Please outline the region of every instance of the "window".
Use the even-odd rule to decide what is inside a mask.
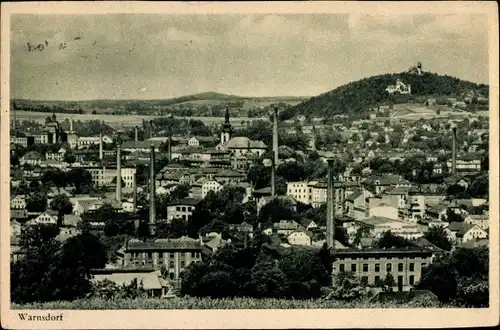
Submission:
[[[191,257],[194,258],[195,258],[196,254],[196,252],[191,252]]]
[[[174,258],[174,253],[170,253],[169,258]]]
[[[180,267],[183,268],[185,267],[185,261],[181,261],[180,263]]]
[[[398,263],[398,271],[401,271],[399,272],[403,271],[404,266],[403,263]]]
[[[356,264],[351,264],[351,270],[352,272],[356,272]]]
[[[174,273],[169,273],[169,277],[172,281],[174,278]]]
[[[376,284],[380,281],[380,276],[375,276],[374,281],[375,285]]]
[[[365,263],[364,265],[363,263],[363,272],[368,272],[369,266],[369,265]]]
[[[410,276],[409,277],[409,283],[410,285],[414,285],[415,279],[416,278],[412,275]]]
[[[175,262],[171,261],[169,263],[169,268],[174,268],[174,263]]]
[[[414,268],[415,264],[414,263],[410,263],[409,266],[409,271],[414,271],[414,270],[415,266]]]
[[[339,266],[339,270],[340,272],[344,272],[345,270],[345,265],[344,264],[340,264]]]
[[[150,252],[147,253],[147,258],[150,259],[152,259],[152,253]]]
[[[392,270],[392,264],[390,263],[389,262],[386,266],[386,270],[387,272],[391,272]]]
[[[380,264],[378,263],[376,264],[375,265],[375,272],[380,272]]]

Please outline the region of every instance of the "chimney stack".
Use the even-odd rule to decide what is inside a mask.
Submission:
[[[335,230],[334,207],[334,198],[333,171],[334,159],[328,159],[328,175],[327,198],[327,208],[326,239],[328,248],[335,248]]]
[[[278,146],[278,108],[274,106],[274,114],[273,121],[274,119],[273,128],[273,143],[274,161],[274,166],[278,166],[279,159]]]
[[[135,169],[132,177],[133,193],[133,210],[136,211],[137,209],[137,188],[136,173],[136,169]]]
[[[315,127],[313,124],[312,131],[312,150],[315,151],[316,151],[316,132]]]
[[[116,200],[121,203],[122,199],[122,192],[121,187],[122,189],[121,182],[122,184],[121,167],[121,148],[120,144],[117,144],[116,155],[117,160],[116,158],[117,163],[116,167]]]
[[[150,164],[149,187],[149,224],[150,230],[154,235],[155,223],[156,223],[155,196],[155,149],[154,145],[151,145],[150,156]]]
[[[151,119],[149,122],[149,138],[151,139],[153,136],[153,122]]]
[[[172,137],[171,128],[169,128],[168,133],[167,150],[167,157],[169,164],[171,161],[171,141]]]
[[[138,128],[136,125],[134,129],[135,133],[135,142],[138,142]]]
[[[454,125],[452,128],[453,135],[452,152],[452,175],[455,176],[456,176],[456,159],[457,155],[456,154],[456,128]]]
[[[103,123],[102,120],[100,125],[99,142],[99,158],[102,162],[103,158]]]
[[[73,133],[73,121],[74,120],[70,119],[70,130],[69,128],[70,133]]]

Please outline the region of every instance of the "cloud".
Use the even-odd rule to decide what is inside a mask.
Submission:
[[[210,90],[243,95],[312,95],[324,92],[347,82],[375,74],[400,71],[420,60],[433,71],[481,82],[486,81],[488,76],[487,23],[481,16],[467,15],[395,15],[387,12],[375,15],[354,14],[184,15],[26,15],[13,17],[11,25],[11,84],[13,96],[22,98],[61,99],[170,97]],[[42,43],[46,40],[50,45],[42,52],[26,52],[26,42]],[[59,42],[67,42],[67,49],[58,49]]]

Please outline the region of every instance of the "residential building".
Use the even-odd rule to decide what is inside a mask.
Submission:
[[[16,195],[15,197],[11,199],[10,204],[10,208],[13,209],[24,209],[26,208],[27,200],[27,196],[25,195]]]
[[[292,196],[295,200],[312,206],[316,208],[326,203],[327,199],[327,182],[311,181],[308,182],[305,181],[301,182],[291,182],[287,183],[287,195]],[[345,185],[340,181],[335,181],[333,186],[334,190],[334,209],[336,215],[342,215],[344,212],[345,190]]]
[[[304,231],[295,231],[288,235],[287,240],[290,245],[311,246],[311,236],[307,233]]]
[[[116,166],[94,167],[84,167],[91,174],[92,178],[92,184],[99,186],[105,186],[110,185],[113,181],[116,182],[117,171]],[[126,187],[133,188],[134,176],[136,172],[136,167],[128,167],[122,165],[121,172],[121,178]]]
[[[96,283],[96,284],[103,281],[110,281],[114,283],[118,286],[130,285],[134,280],[138,283],[142,283],[142,289],[146,291],[147,296],[153,298],[163,298],[168,296],[171,287],[168,282],[163,277],[160,270],[155,271],[139,269],[101,269],[97,270],[92,270],[91,277],[91,282]]]
[[[167,207],[167,221],[169,222],[175,219],[182,219],[185,221],[189,221],[191,218],[194,211],[196,207],[201,201],[200,199],[190,198],[185,198],[178,201],[171,202]]]
[[[487,230],[489,227],[489,216],[484,214],[478,215],[469,214],[464,220],[465,223],[473,225],[476,225],[483,230]]]
[[[388,231],[396,235],[409,239],[419,238],[423,236],[425,228],[426,227],[412,222],[380,217],[371,217],[363,219],[358,219],[350,221],[345,221],[342,225],[346,228],[348,236],[356,235],[359,229],[364,228],[368,231],[367,236],[378,238]]]
[[[202,198],[205,198],[209,191],[213,191],[215,194],[223,189],[223,185],[222,184],[215,180],[209,180],[202,184]]]
[[[44,160],[44,156],[41,154],[35,151],[29,151],[31,152],[27,152],[20,160],[20,165],[24,165],[26,164],[35,166],[40,165],[43,160]]]

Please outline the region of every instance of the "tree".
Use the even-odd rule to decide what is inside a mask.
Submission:
[[[292,206],[289,201],[275,198],[262,207],[259,213],[259,222],[263,223],[272,222],[278,222],[281,220],[296,220],[298,217],[297,213],[293,210]]]
[[[23,259],[11,264],[11,297],[12,301],[17,303],[42,302],[56,300],[71,300],[85,296],[89,292],[90,284],[85,274],[80,268],[72,267],[68,264],[63,262],[61,243],[55,239],[59,229],[55,226],[49,226],[40,225],[28,227],[22,234],[21,239],[21,245],[27,252]]]
[[[354,274],[350,272],[339,272],[334,278],[333,290],[331,294],[333,298],[337,300],[350,301],[354,301],[359,299],[364,296],[364,288],[362,287],[360,279]]]
[[[144,239],[150,237],[150,232],[149,223],[146,221],[141,221],[138,226],[136,236],[142,239]]]
[[[390,273],[388,273],[385,278],[383,282],[383,287],[384,291],[387,291],[392,292],[393,290],[394,284],[395,286],[395,281],[393,275]]]
[[[457,285],[453,267],[448,262],[437,262],[428,266],[423,270],[421,279],[418,288],[425,289],[432,291],[437,296],[440,301],[445,303],[449,302],[455,298]]]
[[[156,237],[161,238],[179,238],[187,235],[187,227],[186,223],[183,219],[177,218],[173,218],[170,223],[164,222],[158,223],[156,226]]]
[[[383,233],[383,235],[375,242],[374,246],[378,248],[395,248],[414,247],[415,245],[410,241],[400,236],[394,235],[391,231],[387,231]]]
[[[76,160],[76,159],[75,155],[71,152],[66,152],[64,155],[64,160],[66,163],[73,164]]]
[[[68,239],[63,246],[61,257],[61,261],[64,266],[71,267],[78,269],[84,269],[86,276],[90,276],[90,270],[104,268],[107,260],[107,254],[104,246],[98,238],[90,233],[84,232]]]
[[[35,212],[39,213],[45,211],[47,207],[47,198],[45,194],[40,192],[37,192],[30,196],[27,201],[26,208],[29,212]]]
[[[255,264],[255,265],[251,270],[251,277],[250,281],[246,286],[246,291],[252,294],[252,296],[260,298],[270,297],[277,298],[285,296],[288,285],[286,276],[273,260],[263,260]]]
[[[287,295],[296,298],[308,298],[319,297],[321,294],[320,285],[329,286],[329,274],[327,270],[324,266],[320,257],[315,251],[298,248],[291,248],[280,258],[279,266],[285,275],[289,284]]]
[[[463,222],[464,220],[464,218],[459,214],[458,214],[450,208],[448,208],[446,212],[446,221],[450,223],[453,222]]]
[[[429,230],[424,234],[424,238],[428,240],[430,242],[438,247],[447,251],[451,250],[452,245],[448,238],[448,237],[443,227],[440,226],[430,227]]]
[[[56,195],[52,200],[50,204],[50,208],[57,211],[58,212],[58,216],[57,223],[60,228],[63,224],[63,218],[65,214],[71,214],[73,209],[72,203],[66,195]]]

